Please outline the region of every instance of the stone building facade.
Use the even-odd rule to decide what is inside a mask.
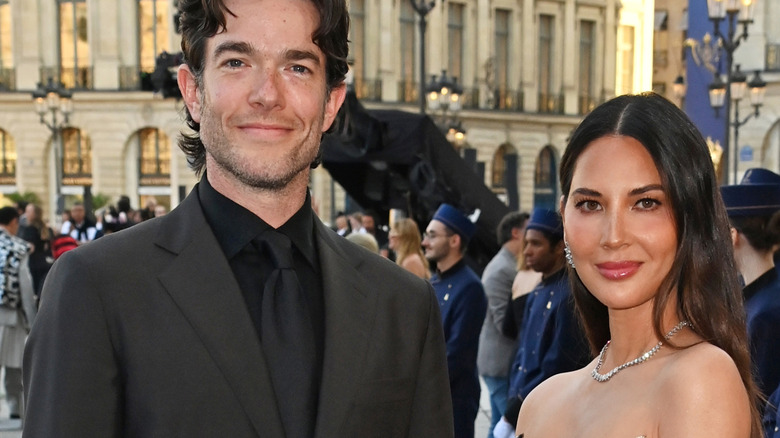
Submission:
[[[0,193],[33,192],[41,198],[47,218],[53,219],[56,204],[55,156],[62,158],[62,191],[67,206],[88,191],[115,199],[128,194],[134,207],[141,207],[149,196],[173,208],[198,181],[175,143],[179,132],[184,128],[181,102],[152,91],[151,78],[155,58],[162,52],[176,53],[179,49],[179,36],[175,30],[175,0],[0,0]],[[475,156],[487,185],[504,198],[509,184],[517,184],[517,208],[529,211],[535,204],[557,206],[557,164],[571,131],[589,110],[606,99],[622,93],[644,91],[652,88],[654,11],[653,0],[438,0],[426,16],[425,53],[426,82],[444,70],[464,87],[459,119],[467,134],[465,143],[452,145]],[[420,17],[409,0],[349,0],[352,19],[351,58],[354,88],[365,107],[419,112]],[[31,93],[50,78],[72,90],[73,111],[62,130],[50,130],[40,122]],[[336,211],[350,207],[346,195],[321,167],[313,172],[311,187],[322,217],[327,223]],[[516,176],[506,179],[507,160],[516,160]]]

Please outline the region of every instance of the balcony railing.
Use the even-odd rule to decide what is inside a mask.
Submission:
[[[419,102],[419,88],[418,84],[414,81],[410,80],[401,80],[398,84],[398,102],[412,103]]]
[[[539,93],[539,107],[538,111],[541,113],[547,113],[562,114],[564,111],[564,95],[559,95]]]
[[[15,80],[15,73],[14,69],[10,68],[0,68],[0,91],[13,91],[16,89]]]
[[[40,67],[40,74],[41,82],[45,83],[48,78],[59,79],[62,84],[65,88],[69,88],[83,90],[90,90],[94,88],[93,75],[93,67],[63,68],[61,72],[59,67]]]
[[[493,103],[493,108],[496,109],[511,111],[523,111],[523,100],[524,96],[522,91],[509,90],[501,88],[494,90]]]
[[[580,95],[578,101],[578,110],[579,114],[583,115],[587,114],[593,110],[599,103],[597,98],[593,96],[589,95]]]
[[[780,71],[780,43],[766,44],[766,71]]]
[[[369,79],[355,78],[353,84],[356,95],[358,99],[370,101],[380,101],[382,92],[382,82],[378,79]]]

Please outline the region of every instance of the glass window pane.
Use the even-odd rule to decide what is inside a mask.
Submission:
[[[448,70],[451,76],[457,78],[462,82],[462,69],[464,45],[464,19],[465,5],[456,3],[449,3],[448,33],[449,54],[448,59]]]
[[[363,88],[360,85],[365,78],[365,17],[364,0],[350,0],[350,45],[351,43],[350,52],[354,61],[352,67],[353,74],[356,84],[355,90]]]
[[[416,79],[415,72],[415,43],[416,39],[415,26],[415,12],[409,1],[401,1],[400,29],[401,71],[401,77],[408,82],[412,82]]]
[[[553,55],[553,49],[554,27],[553,16],[547,15],[540,15],[539,42],[539,76],[538,80],[540,92],[548,96],[552,94]]]
[[[170,27],[170,21],[168,18],[168,0],[139,0],[138,16],[139,18],[139,35],[140,63],[141,71],[150,73],[154,71],[156,57],[163,51],[168,51],[168,42]]]
[[[87,13],[86,3],[82,0],[60,0],[60,55],[61,81],[67,88],[78,87],[86,87],[88,83],[90,56],[88,36]]]
[[[5,0],[0,0],[0,68],[12,68],[13,64],[12,41],[11,42],[12,32],[11,26],[12,26],[10,11],[10,4]]]
[[[496,11],[495,35],[496,47],[496,84],[499,90],[505,91],[509,89],[508,79],[509,73],[509,53],[510,21],[511,11],[498,9]]]
[[[15,171],[16,167],[16,161],[17,157],[15,145],[12,138],[4,131],[0,129],[0,183],[5,184],[14,184]]]
[[[81,185],[90,184],[91,176],[91,144],[89,138],[83,135],[79,129],[75,128],[66,128],[62,130],[63,154],[63,170],[64,184],[70,184]]]

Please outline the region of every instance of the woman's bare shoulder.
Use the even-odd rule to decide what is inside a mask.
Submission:
[[[557,374],[545,380],[532,390],[523,402],[518,419],[517,428],[518,433],[527,433],[535,430],[538,425],[550,426],[552,418],[546,416],[557,415],[562,411],[561,407],[567,406],[577,401],[572,399],[573,394],[577,394],[583,381],[588,381],[589,377],[588,367],[575,371]]]
[[[738,369],[732,358],[723,350],[707,342],[701,342],[677,351],[668,357],[669,361],[658,380],[657,397],[661,400],[663,409],[662,436],[730,436],[737,437],[750,435],[750,402]]]

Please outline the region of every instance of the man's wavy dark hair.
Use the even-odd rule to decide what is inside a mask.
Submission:
[[[198,88],[202,87],[202,79],[204,64],[206,42],[210,38],[226,29],[226,14],[236,15],[225,6],[224,0],[179,0],[180,28],[182,39],[181,45],[186,63],[194,75]],[[326,61],[326,77],[328,93],[344,81],[348,68],[347,62],[348,48],[349,14],[344,0],[310,0],[318,11],[320,22],[312,37],[312,41],[323,51]],[[199,176],[204,169],[206,152],[199,134],[200,124],[195,122],[185,105],[186,124],[193,130],[193,134],[182,133],[179,139],[179,146],[186,155],[190,166]],[[313,168],[319,161],[319,156],[313,164]]]

